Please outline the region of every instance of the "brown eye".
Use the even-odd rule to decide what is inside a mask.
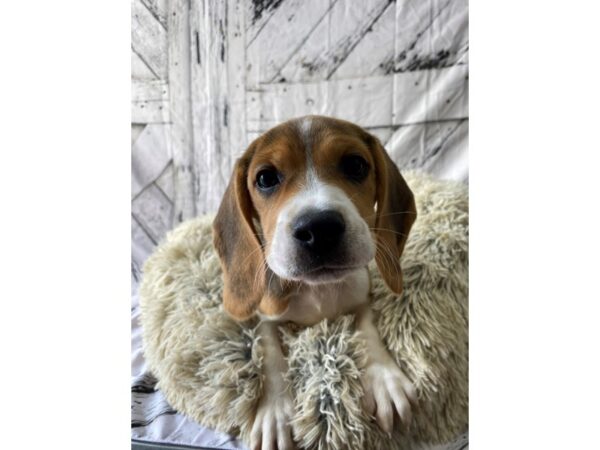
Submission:
[[[340,168],[346,177],[353,181],[358,182],[362,182],[367,176],[369,172],[369,165],[367,161],[360,156],[356,155],[345,155],[340,162]]]
[[[258,189],[266,193],[270,193],[281,181],[281,177],[279,173],[273,168],[266,168],[259,171],[256,177],[256,184]]]

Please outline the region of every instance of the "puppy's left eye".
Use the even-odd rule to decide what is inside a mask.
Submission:
[[[356,155],[345,155],[340,162],[340,168],[346,177],[356,182],[362,182],[367,176],[369,172],[369,165],[367,161],[360,156]]]

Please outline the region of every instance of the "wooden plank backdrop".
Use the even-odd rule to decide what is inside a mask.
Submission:
[[[235,161],[253,139],[275,124],[303,114],[326,114],[356,122],[380,138],[399,167],[423,169],[441,177],[466,180],[468,176],[467,157],[468,127],[468,6],[466,0],[364,0],[132,0],[132,233],[148,246],[156,244],[175,223],[217,209]]]

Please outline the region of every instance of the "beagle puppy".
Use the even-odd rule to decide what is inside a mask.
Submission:
[[[362,382],[364,389],[363,406],[384,431],[391,434],[395,411],[405,427],[411,423],[411,406],[416,404],[417,394],[413,384],[395,363],[380,339],[369,304],[370,283],[367,265],[374,258],[386,284],[396,294],[402,291],[401,255],[416,214],[413,194],[378,139],[352,123],[322,116],[307,116],[283,123],[257,138],[237,161],[229,184],[213,224],[214,242],[224,273],[223,307],[236,320],[243,321],[255,316],[259,318],[258,331],[264,351],[264,392],[258,406],[251,434],[251,449],[288,449],[293,447],[289,422],[293,414],[293,403],[284,380],[287,365],[279,341],[277,329],[279,323],[290,322],[306,326],[352,312],[356,315],[356,329],[364,338],[368,359]]]

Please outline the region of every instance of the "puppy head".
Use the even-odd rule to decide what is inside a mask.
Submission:
[[[402,276],[399,259],[416,214],[413,195],[396,167],[378,140],[356,125],[335,119],[316,116],[308,116],[279,125],[255,140],[238,161],[214,223],[215,246],[220,256],[224,272],[224,306],[231,315],[239,319],[246,319],[255,312],[264,296],[281,297],[286,285],[300,282],[315,285],[343,280],[350,273],[367,265],[374,257],[387,285],[396,293],[402,292]]]

